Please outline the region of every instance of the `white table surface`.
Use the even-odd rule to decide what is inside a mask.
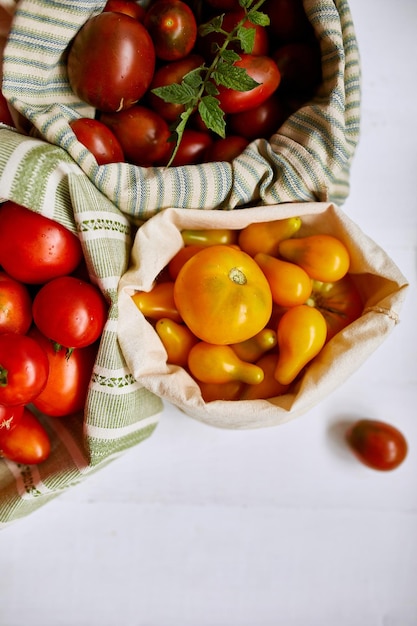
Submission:
[[[0,533],[0,626],[417,626],[417,294],[416,290],[417,212],[417,133],[413,120],[416,116],[417,5],[414,0],[387,1],[351,0],[350,4],[361,50],[363,78],[362,133],[352,171],[350,197],[343,209],[388,252],[412,284],[398,326],[372,357],[341,387],[307,415],[275,429],[237,432],[219,430],[200,424],[168,405],[152,437],[79,485]],[[397,425],[407,437],[411,448],[406,462],[393,473],[378,473],[358,464],[342,442],[344,423],[362,417],[377,418]]]

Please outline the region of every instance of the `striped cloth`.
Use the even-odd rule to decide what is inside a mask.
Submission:
[[[127,268],[131,246],[131,223],[143,221],[165,208],[231,209],[249,204],[272,204],[298,201],[331,201],[341,205],[349,193],[349,170],[359,135],[360,81],[359,54],[349,9],[346,0],[304,0],[306,12],[321,42],[323,73],[323,84],[313,101],[291,116],[271,139],[254,141],[233,163],[217,163],[175,168],[140,168],[124,163],[98,167],[93,155],[78,142],[68,122],[81,116],[94,116],[94,110],[78,100],[71,91],[66,77],[65,52],[69,42],[85,21],[102,10],[105,0],[20,0],[4,57],[3,92],[16,109],[33,123],[37,136],[27,137],[0,125],[0,201],[10,199],[61,222],[80,237],[90,272],[111,303],[110,311],[93,374],[84,416],[43,421],[52,439],[52,453],[49,459],[38,467],[21,466],[4,460],[0,462],[0,527],[25,516],[70,486],[75,484],[151,434],[155,428],[163,406],[161,400],[136,383],[127,367],[116,338],[118,315],[116,293],[119,279]]]

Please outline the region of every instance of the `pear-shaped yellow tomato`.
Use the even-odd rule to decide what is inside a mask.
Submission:
[[[174,283],[171,281],[156,283],[156,285],[149,292],[143,291],[137,291],[132,295],[132,299],[137,307],[146,318],[154,319],[169,318],[177,322],[181,323],[181,317],[176,307],[174,299]]]
[[[262,253],[259,253],[255,256],[255,260],[261,268],[265,275],[269,283],[274,303],[284,307],[289,307],[305,303],[312,291],[312,280],[304,269],[297,264],[282,260],[270,255]]]
[[[237,243],[238,231],[230,229],[184,229],[181,233],[185,246],[192,245],[196,245],[204,247],[215,245],[233,245]]]
[[[245,341],[239,343],[231,344],[232,348],[239,358],[248,362],[255,362],[265,353],[273,348],[277,345],[277,338],[276,331],[271,328],[264,328],[258,333]]]
[[[344,243],[339,239],[331,235],[323,234],[317,234],[303,237],[287,239],[279,244],[279,253],[284,259],[295,263],[303,268],[311,278],[317,280],[325,282],[333,282],[339,280],[348,272],[350,264],[350,255]]]
[[[173,320],[168,318],[160,318],[155,325],[155,329],[167,353],[167,363],[178,365],[184,367],[187,365],[189,352],[192,346],[196,344],[198,340],[188,328],[185,324],[180,324]]]
[[[184,322],[197,337],[209,343],[223,345],[241,342],[253,336],[266,326],[272,311],[272,295],[267,279],[255,261],[247,254],[236,248],[229,246],[216,245],[205,248],[193,256],[184,264],[175,280],[174,295],[175,304]]]
[[[242,250],[253,256],[260,252],[276,256],[278,253],[278,249],[280,242],[293,236],[301,227],[301,218],[297,216],[268,222],[253,223],[242,229],[239,234],[238,243]]]
[[[326,341],[327,329],[326,321],[318,309],[305,305],[298,305],[287,310],[279,321],[277,331],[279,354],[274,377],[283,385],[290,384],[307,364],[319,353]]]
[[[262,356],[256,363],[264,372],[264,377],[261,383],[255,385],[251,384],[244,387],[239,399],[244,400],[267,399],[285,394],[289,388],[288,384],[285,385],[278,382],[275,377],[275,373],[278,356],[276,353],[269,353]]]
[[[226,345],[216,345],[207,343],[202,341],[194,345],[189,352],[188,361],[188,365],[190,372],[195,379],[204,383],[210,383],[219,384],[228,383],[232,381],[239,381],[251,384],[255,384],[259,383],[263,380],[264,374],[263,370],[255,364],[249,363],[242,360],[238,357],[230,346]]]

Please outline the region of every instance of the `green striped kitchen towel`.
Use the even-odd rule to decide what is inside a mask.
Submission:
[[[84,414],[65,418],[43,418],[43,422],[51,438],[52,450],[49,458],[38,466],[21,465],[0,459],[0,527],[32,512],[68,487],[80,481],[92,472],[149,436],[156,427],[162,407],[160,398],[147,391],[135,381],[127,367],[117,340],[118,307],[117,290],[120,277],[128,268],[131,246],[131,226],[127,219],[106,197],[102,195],[67,153],[61,148],[37,139],[25,137],[14,131],[3,128],[0,133],[0,202],[9,199],[24,205],[61,223],[79,236],[90,275],[106,296],[110,304],[109,314],[96,359]]]
[[[219,162],[201,165],[166,168],[141,168],[124,163],[98,166],[93,156],[77,140],[68,123],[79,116],[94,116],[94,111],[76,98],[70,88],[66,75],[65,52],[72,38],[87,19],[102,10],[106,0],[20,0],[7,47],[5,51],[3,92],[16,109],[31,121],[42,137],[52,144],[60,145],[70,154],[99,190],[127,215],[142,221],[166,207],[211,209],[216,208],[232,209],[250,204],[273,204],[292,201],[332,201],[341,204],[349,193],[349,170],[359,135],[360,85],[359,52],[347,0],[304,0],[305,9],[321,45],[323,82],[315,98],[291,116],[270,139],[253,141],[242,154],[231,163]]]

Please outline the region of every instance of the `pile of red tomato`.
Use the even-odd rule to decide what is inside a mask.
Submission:
[[[0,204],[0,455],[18,463],[28,464],[39,463],[49,456],[51,446],[47,430],[39,419],[39,413],[55,418],[75,414],[83,410],[100,339],[107,316],[107,304],[100,290],[89,280],[79,239],[71,232],[56,222],[11,201]]]
[[[73,121],[71,126],[78,139],[94,154],[99,164],[125,161],[140,166],[167,165],[173,150],[171,127],[180,119],[184,106],[167,102],[152,92],[155,88],[180,83],[187,72],[211,63],[213,42],[222,43],[221,35],[217,33],[200,36],[198,28],[202,22],[224,13],[222,28],[228,33],[246,15],[238,0],[153,0],[146,9],[133,0],[109,0],[101,13],[89,19],[78,32],[69,46],[67,61],[68,76],[72,89],[81,99],[97,109],[96,119],[81,118]],[[225,115],[226,129],[224,139],[209,130],[197,112],[191,117],[172,164],[185,165],[218,160],[229,161],[241,153],[249,142],[257,138],[269,138],[289,115],[313,95],[321,79],[321,60],[319,46],[305,14],[301,0],[266,0],[259,9],[270,17],[268,27],[246,22],[244,26],[255,29],[254,45],[250,54],[237,50],[241,60],[234,62],[260,84],[251,90],[244,91],[220,86],[217,98]]]

